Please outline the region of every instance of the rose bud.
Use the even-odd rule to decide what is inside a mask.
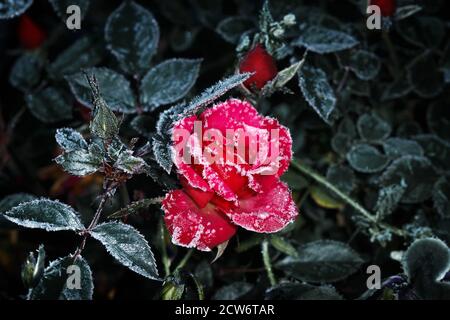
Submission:
[[[256,88],[260,90],[264,87],[266,83],[275,78],[278,72],[275,62],[274,58],[258,43],[253,49],[249,51],[241,61],[239,67],[240,73],[253,72],[254,74],[248,79],[244,83],[245,87],[249,89]]]
[[[27,15],[21,15],[17,31],[18,37],[21,44],[24,48],[31,50],[40,47],[47,37],[45,31],[38,25]]]
[[[390,17],[394,16],[397,7],[396,2],[396,0],[369,0],[369,4],[378,6],[380,8],[381,14],[384,17]]]

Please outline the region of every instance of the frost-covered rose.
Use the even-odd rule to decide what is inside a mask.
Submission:
[[[258,233],[270,233],[279,231],[295,219],[298,213],[287,185],[280,180],[280,176],[287,170],[292,156],[291,146],[292,142],[288,129],[280,125],[276,119],[261,116],[250,103],[235,99],[230,99],[208,109],[198,116],[191,116],[180,120],[173,125],[173,159],[183,188],[169,192],[162,203],[165,214],[165,222],[175,244],[206,251],[230,239],[235,233],[238,226]]]

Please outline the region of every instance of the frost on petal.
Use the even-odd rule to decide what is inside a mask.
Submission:
[[[267,176],[260,180],[262,188],[261,192],[251,197],[239,201],[239,206],[229,209],[227,214],[235,224],[251,231],[262,233],[272,233],[282,230],[288,224],[294,220],[299,213],[294,202],[290,191],[287,185],[276,178],[272,176]]]
[[[175,190],[168,193],[162,203],[165,214],[164,220],[169,231],[172,236],[172,242],[177,245],[196,249],[204,251],[208,251],[220,244],[230,239],[235,233],[237,227],[233,225],[227,217],[217,209],[214,205],[210,204],[201,209],[193,201],[183,190]]]

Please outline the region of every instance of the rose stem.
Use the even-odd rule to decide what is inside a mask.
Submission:
[[[193,249],[190,249],[179,263],[176,267],[174,271],[175,272],[183,268],[186,264],[191,256],[193,252]]]
[[[293,159],[291,162],[291,164],[294,168],[302,173],[307,176],[311,178],[318,183],[331,191],[343,201],[352,207],[361,214],[369,221],[376,224],[384,229],[388,229],[392,232],[400,236],[405,236],[405,232],[402,230],[378,221],[375,216],[368,211],[357,202],[340,190],[335,186],[331,183],[324,177],[305,164],[301,164],[299,160]]]
[[[265,268],[270,282],[271,286],[275,286],[276,284],[276,280],[274,275],[273,272],[270,258],[268,244],[268,240],[266,239],[262,242],[261,247],[261,251]]]

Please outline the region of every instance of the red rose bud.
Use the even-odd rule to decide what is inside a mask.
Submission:
[[[390,17],[394,16],[397,7],[396,2],[396,0],[370,0],[369,3],[371,5],[375,5],[379,7],[381,11],[381,15],[384,17]]]
[[[39,47],[44,42],[46,38],[46,34],[44,30],[39,26],[27,15],[24,15],[20,17],[19,25],[17,31],[19,40],[21,44],[24,48],[32,50]]]
[[[247,53],[240,63],[239,69],[240,73],[253,72],[254,74],[248,79],[243,84],[248,88],[256,87],[258,89],[262,89],[267,82],[271,80],[276,76],[278,72],[277,67],[273,58],[259,43],[254,48]]]

